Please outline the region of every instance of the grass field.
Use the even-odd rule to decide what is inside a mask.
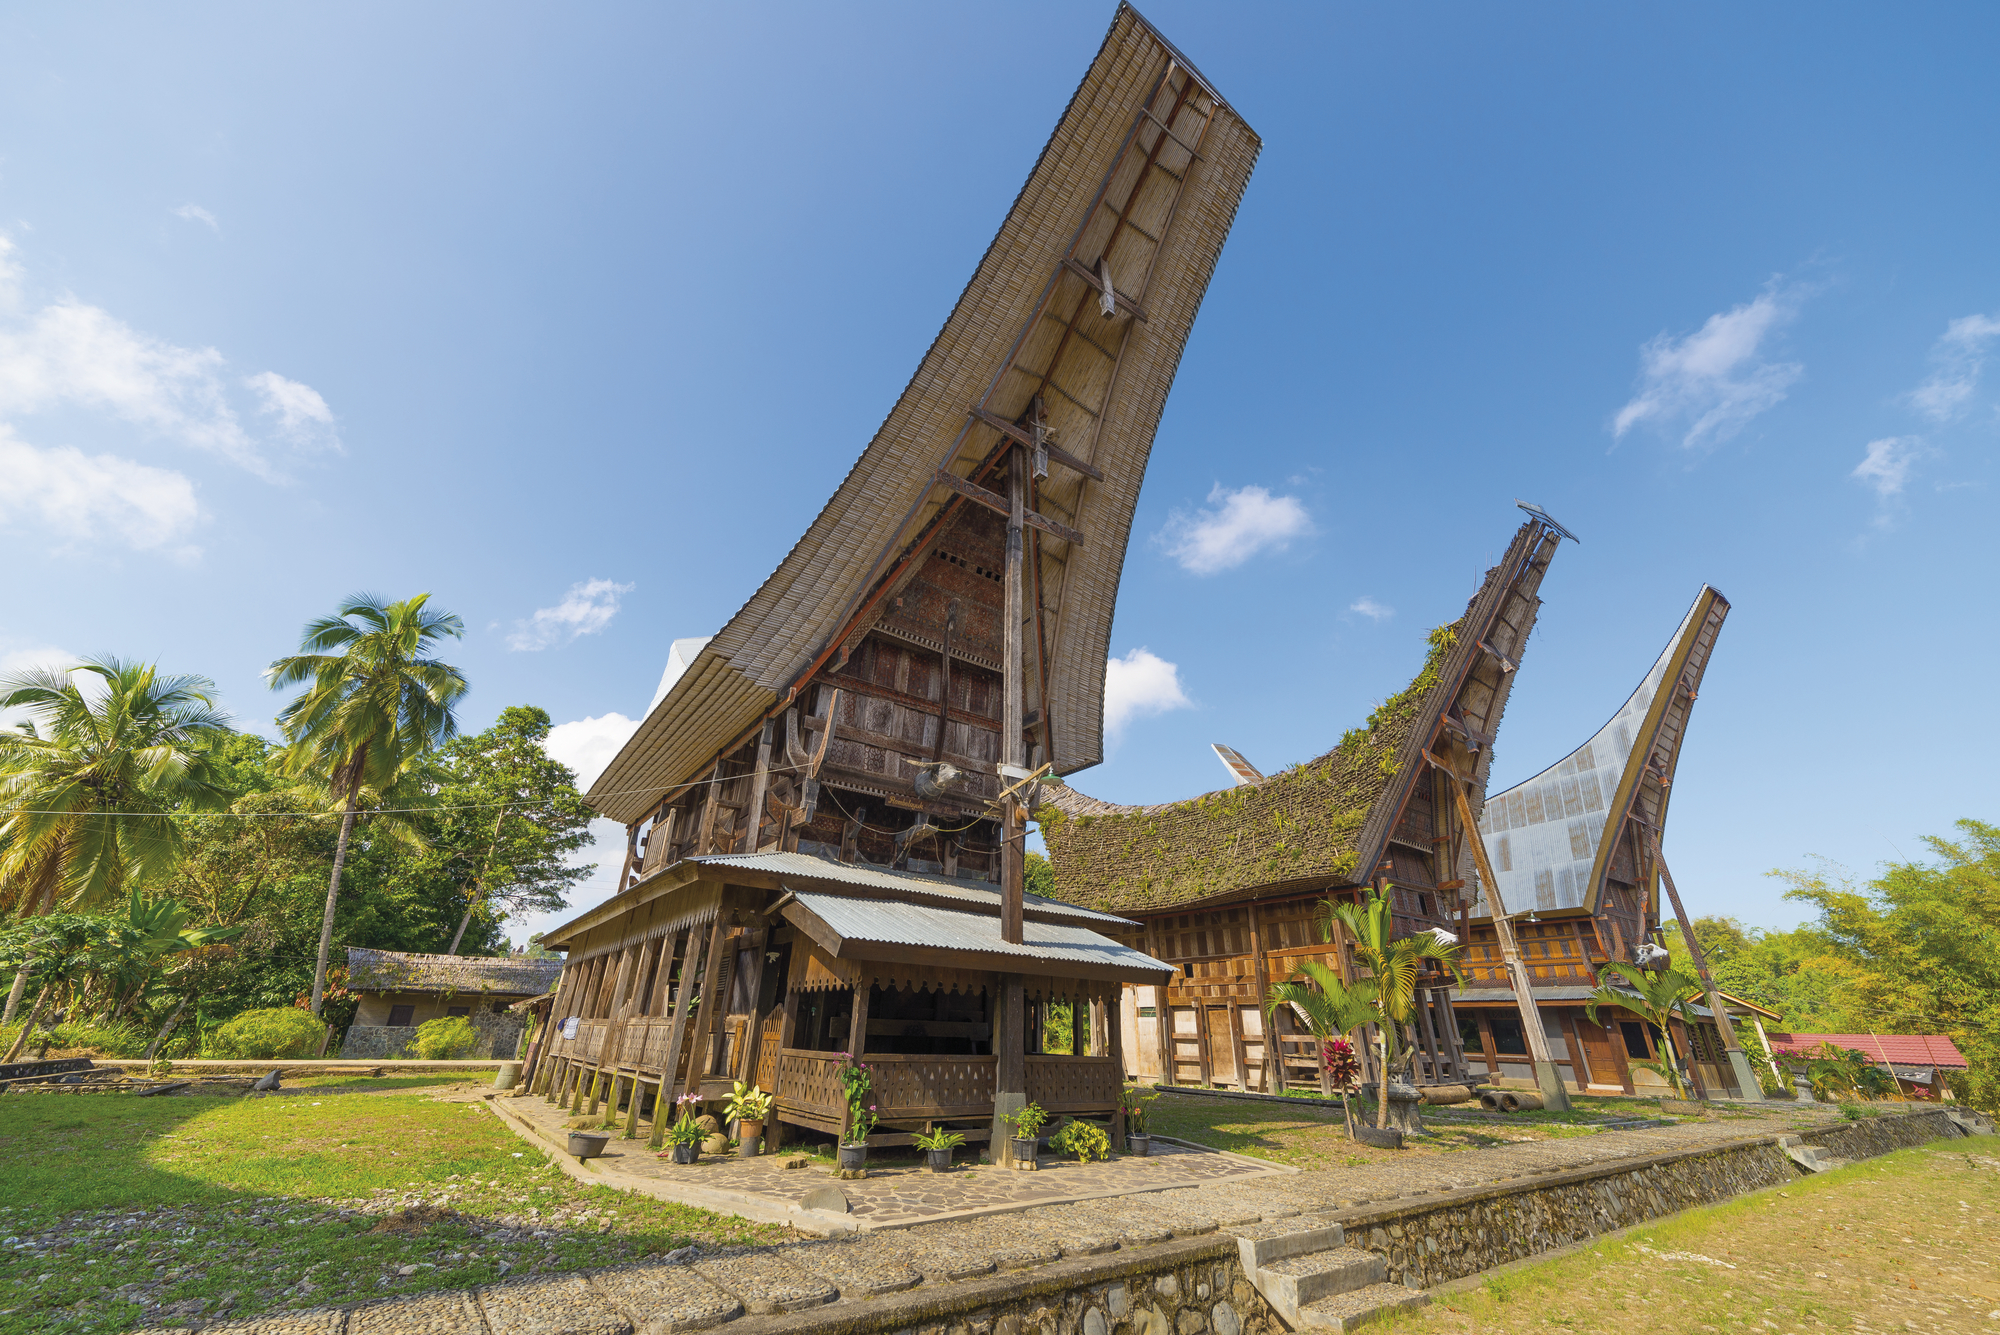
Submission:
[[[1474,1290],[1437,1296],[1429,1307],[1367,1329],[1387,1335],[1548,1331],[1759,1332],[1882,1331],[1995,1332],[2000,1324],[2000,1140],[1984,1138],[1898,1152],[1721,1205],[1687,1212],[1561,1257],[1490,1275]]]
[[[453,1085],[436,1077],[316,1081],[290,1095],[241,1098],[8,1095],[0,1103],[0,1332],[111,1331],[179,1315],[236,1315],[492,1281],[508,1271],[552,1271],[618,1263],[699,1243],[714,1246],[776,1239],[782,1230],[574,1181],[476,1101],[440,1099]]]

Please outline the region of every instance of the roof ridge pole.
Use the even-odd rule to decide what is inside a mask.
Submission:
[[[1742,1099],[1751,1102],[1764,1102],[1760,1084],[1741,1045],[1714,983],[1704,954],[1697,940],[1660,849],[1657,832],[1650,823],[1645,827],[1652,857],[1674,908],[1683,939],[1696,966],[1712,1015],[1723,1041],[1732,1074]]]
[[[1451,789],[1469,848],[1484,886],[1503,959],[1512,982],[1526,1040],[1546,1109],[1558,1111],[1572,1107],[1549,1049],[1546,1034],[1533,993],[1532,978],[1521,959],[1510,920],[1501,897],[1498,879],[1493,871],[1477,824],[1473,819],[1465,792],[1456,774],[1448,770]]]

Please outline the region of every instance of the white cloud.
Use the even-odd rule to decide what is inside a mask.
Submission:
[[[1394,616],[1396,611],[1391,607],[1381,603],[1364,594],[1349,606],[1350,611],[1366,616],[1378,623]]]
[[[578,788],[587,790],[637,728],[638,721],[611,711],[605,715],[554,725],[544,743],[544,749],[550,756],[576,772]]]
[[[16,246],[12,239],[0,234],[0,311],[11,311],[20,301],[23,270],[18,260],[13,257]]]
[[[1935,368],[1930,376],[1907,396],[1913,408],[1939,424],[1959,417],[1978,384],[1989,341],[2000,334],[2000,318],[1976,314],[1952,320],[1931,351],[1930,358]]]
[[[1212,574],[1238,566],[1262,550],[1283,550],[1293,538],[1307,535],[1313,530],[1304,504],[1295,497],[1275,496],[1261,486],[1246,486],[1231,492],[1217,483],[1207,498],[1210,508],[1173,514],[1158,539],[1184,568],[1197,575]]]
[[[1642,422],[1689,422],[1681,445],[1693,449],[1727,440],[1756,416],[1784,400],[1787,388],[1803,374],[1802,364],[1768,362],[1759,354],[1765,338],[1795,314],[1796,299],[1773,287],[1750,302],[1710,317],[1699,330],[1677,341],[1663,332],[1641,348],[1641,388],[1613,419],[1614,438],[1622,438],[1629,429]]]
[[[333,430],[333,415],[324,398],[309,386],[273,372],[266,371],[247,378],[245,384],[255,391],[261,400],[261,412],[277,417],[279,430],[290,439],[303,445],[327,445],[337,449],[340,443]]]
[[[1105,680],[1105,729],[1115,739],[1132,720],[1192,706],[1180,682],[1177,665],[1160,658],[1144,647],[1138,647],[1123,656],[1108,659]]]
[[[67,668],[82,662],[78,655],[51,645],[41,644],[0,651],[0,679],[9,678],[42,668]],[[0,710],[0,727],[12,728],[31,717],[31,711],[24,709]]]
[[[215,215],[203,207],[190,202],[172,210],[173,215],[189,221],[198,221],[204,223],[214,231],[219,232],[219,222]]]
[[[580,636],[601,631],[612,621],[620,606],[619,597],[637,586],[603,579],[593,579],[573,585],[557,606],[535,610],[531,618],[516,622],[516,630],[507,637],[509,648],[518,651],[536,651],[572,641]]]
[[[201,516],[192,483],[184,475],[108,454],[88,455],[72,447],[38,448],[16,438],[4,422],[0,427],[0,526],[33,520],[62,537],[83,541],[112,535],[137,550],[163,550],[180,559],[194,559],[200,552],[182,542]]]
[[[1903,492],[1913,463],[1928,452],[1921,437],[1907,436],[1881,439],[1868,443],[1863,460],[1849,474],[1871,488],[1885,501]]]

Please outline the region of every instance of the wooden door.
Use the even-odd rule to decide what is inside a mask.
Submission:
[[[1600,1088],[1617,1088],[1629,1094],[1633,1091],[1617,1046],[1621,1037],[1614,1028],[1590,1023],[1580,1015],[1573,1024],[1588,1068],[1588,1085]]]
[[[1235,1038],[1231,1021],[1231,1006],[1204,1007],[1201,1013],[1206,1029],[1210,1062],[1209,1082],[1213,1084],[1240,1083],[1235,1060]]]

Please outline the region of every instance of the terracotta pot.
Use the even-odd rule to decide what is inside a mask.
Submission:
[[[868,1147],[864,1141],[860,1143],[841,1143],[838,1148],[838,1168],[843,1171],[857,1171],[865,1168]]]
[[[1149,1133],[1132,1133],[1127,1136],[1128,1152],[1136,1157],[1149,1157],[1152,1138]]]

